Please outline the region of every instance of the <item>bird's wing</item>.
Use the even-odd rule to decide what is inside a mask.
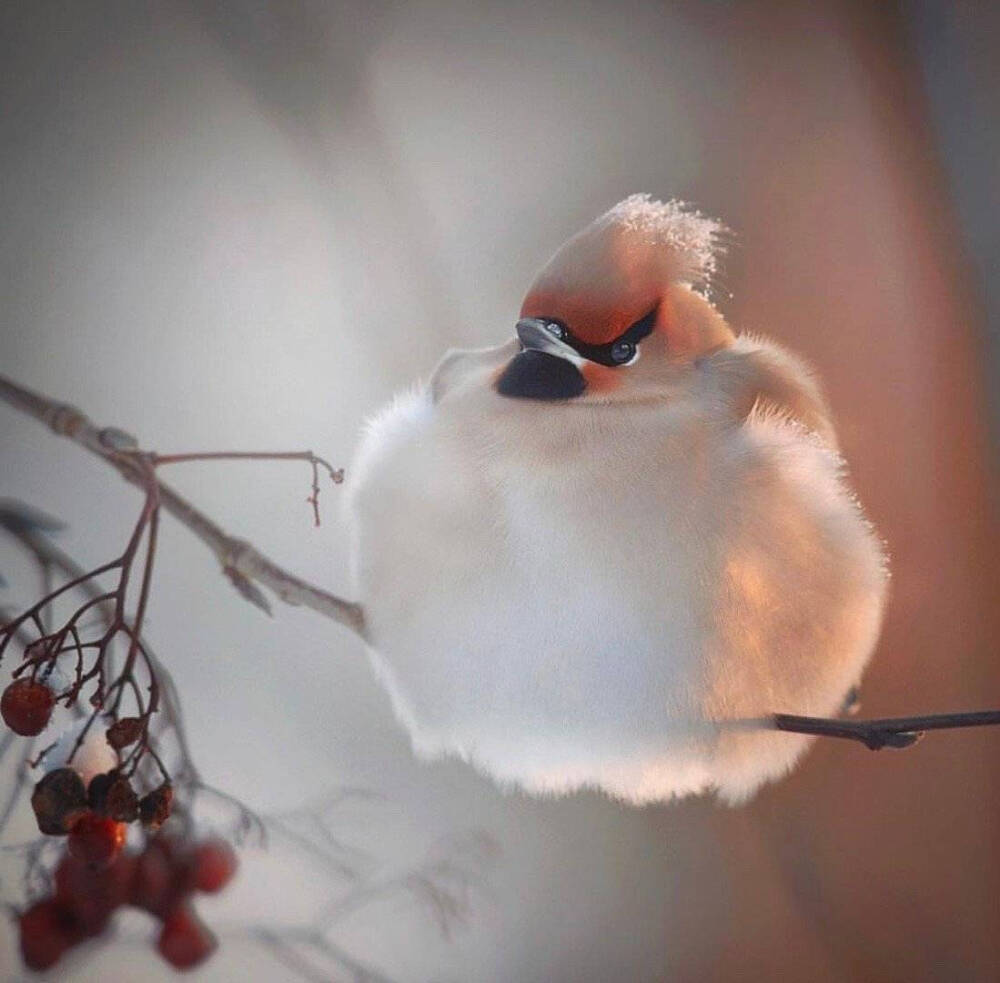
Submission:
[[[837,450],[837,440],[828,404],[811,369],[804,361],[769,340],[742,335],[734,345],[712,357],[713,367],[719,385],[736,419],[742,422],[755,413],[767,413],[793,420],[819,436],[830,447]]]

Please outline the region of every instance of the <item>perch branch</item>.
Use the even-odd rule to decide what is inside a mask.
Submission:
[[[773,715],[773,724],[776,729],[788,732],[856,740],[872,750],[879,750],[884,747],[899,748],[909,747],[922,737],[925,731],[995,725],[1000,725],[1000,710],[983,711],[865,720],[849,720],[820,718],[782,714]]]
[[[305,606],[349,628],[360,637],[364,637],[364,621],[361,607],[313,585],[284,570],[246,541],[230,535],[163,481],[156,477],[160,505],[206,545],[215,555],[234,583],[250,581],[263,585],[288,604]],[[129,482],[143,488],[148,486],[148,468],[158,460],[138,450],[138,442],[126,432],[113,428],[99,428],[80,410],[29,390],[0,375],[0,400],[47,425],[52,431],[71,440],[111,465]]]

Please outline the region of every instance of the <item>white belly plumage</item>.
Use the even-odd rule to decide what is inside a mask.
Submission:
[[[590,786],[635,803],[712,789],[736,802],[789,769],[807,745],[806,737],[772,732],[754,723],[774,712],[830,715],[858,680],[878,636],[886,575],[880,547],[840,476],[841,460],[802,429],[781,419],[758,416],[708,441],[663,408],[637,409],[633,423],[642,439],[612,442],[601,436],[584,408],[565,407],[533,448],[505,439],[504,414],[519,412],[517,403],[484,391],[435,406],[424,389],[397,400],[372,423],[349,477],[347,505],[356,593],[365,610],[372,660],[419,755],[458,755],[502,783],[552,795]]]

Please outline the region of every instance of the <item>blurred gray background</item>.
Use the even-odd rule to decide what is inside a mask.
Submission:
[[[0,372],[130,431],[155,451],[310,448],[346,466],[365,417],[452,347],[504,340],[535,269],[574,230],[632,191],[691,199],[739,232],[718,299],[735,324],[775,336],[813,361],[828,385],[857,489],[894,554],[894,604],[861,700],[870,716],[998,705],[997,516],[988,402],[1000,370],[998,12],[992,4],[760,3],[213,2],[39,3],[3,4],[0,48]],[[341,922],[335,938],[346,949],[397,980],[981,980],[999,978],[1000,735],[979,731],[935,736],[903,755],[818,746],[795,774],[739,811],[703,799],[634,810],[591,794],[546,802],[500,792],[459,763],[417,764],[355,640],[311,613],[282,607],[270,621],[237,598],[203,547],[166,519],[147,632],[179,683],[193,745],[207,779],[263,810],[292,809],[329,788],[361,785],[382,797],[345,808],[339,834],[371,850],[385,872],[403,869],[445,834],[481,826],[504,852],[464,931],[444,939],[421,907],[392,896]],[[179,465],[168,477],[218,521],[308,579],[346,593],[345,543],[334,488],[323,491],[324,526],[312,529],[305,465],[227,463]],[[0,494],[28,501],[70,524],[60,543],[87,564],[118,552],[140,501],[109,469],[0,404]],[[323,899],[324,879],[290,860],[248,852],[237,887],[201,907],[215,927],[299,921]],[[170,978],[149,948],[126,941],[88,949],[59,967],[66,980]],[[287,979],[291,973],[250,942],[231,942],[200,973],[201,979]],[[35,580],[1,542],[6,600],[30,601]],[[17,967],[13,935],[0,927],[0,966]]]

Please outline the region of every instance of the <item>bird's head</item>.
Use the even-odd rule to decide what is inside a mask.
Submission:
[[[715,269],[721,225],[673,200],[662,204],[642,194],[625,199],[564,244],[541,270],[525,297],[515,331],[522,350],[500,370],[495,386],[502,396],[531,399],[612,402],[652,398],[670,392],[699,357],[733,343],[734,335],[718,311],[694,288],[707,283]]]

